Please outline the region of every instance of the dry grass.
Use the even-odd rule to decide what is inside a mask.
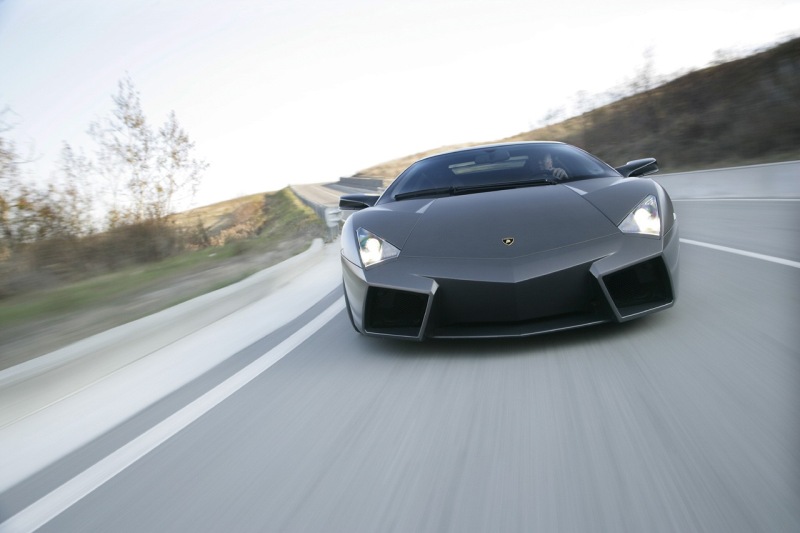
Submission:
[[[583,148],[615,166],[638,157],[656,157],[665,172],[700,169],[800,159],[800,59],[800,38],[795,38],[766,51],[741,59],[689,73],[653,89],[635,94],[559,123],[490,142],[505,142],[539,140],[563,141]],[[386,162],[360,171],[356,176],[373,176],[391,180],[416,160],[432,154],[483,143],[476,142],[442,147]]]

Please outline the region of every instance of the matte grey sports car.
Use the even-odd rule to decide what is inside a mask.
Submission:
[[[420,159],[397,177],[382,195],[353,194],[340,197],[340,209],[354,211],[342,226],[341,249],[344,288],[348,313],[355,329],[363,334],[397,338],[516,337],[636,318],[673,306],[677,290],[679,237],[677,220],[668,194],[658,183],[641,177],[658,171],[656,159],[638,159],[616,169],[577,147],[555,142],[527,142],[479,146]]]

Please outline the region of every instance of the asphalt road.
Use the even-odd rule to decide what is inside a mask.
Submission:
[[[339,288],[325,295],[305,314],[248,346],[182,388],[0,495],[0,531],[118,531],[720,531],[800,531],[800,201],[705,200],[676,202],[682,232],[680,294],[675,308],[640,320],[518,340],[411,343],[362,338],[353,331],[342,308]],[[141,439],[155,428],[165,429],[148,444]],[[217,399],[199,407],[210,391],[218,391]],[[261,364],[235,385],[226,385]],[[187,413],[183,422],[174,420],[176,412]],[[727,247],[716,250],[693,242]]]

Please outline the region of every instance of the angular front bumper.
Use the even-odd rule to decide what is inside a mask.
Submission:
[[[519,337],[592,325],[604,322],[629,320],[672,306],[677,292],[678,233],[675,225],[664,239],[637,235],[613,235],[548,251],[510,259],[425,258],[402,256],[366,270],[342,258],[345,290],[356,329],[367,335],[412,339],[443,338]]]

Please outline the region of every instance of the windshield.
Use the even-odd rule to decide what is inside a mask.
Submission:
[[[557,143],[526,143],[504,145],[459,151],[423,159],[413,164],[397,178],[381,197],[380,203],[429,196],[438,196],[486,191],[509,187],[569,182],[575,180],[599,177],[620,176],[615,170],[598,159],[573,146]]]

